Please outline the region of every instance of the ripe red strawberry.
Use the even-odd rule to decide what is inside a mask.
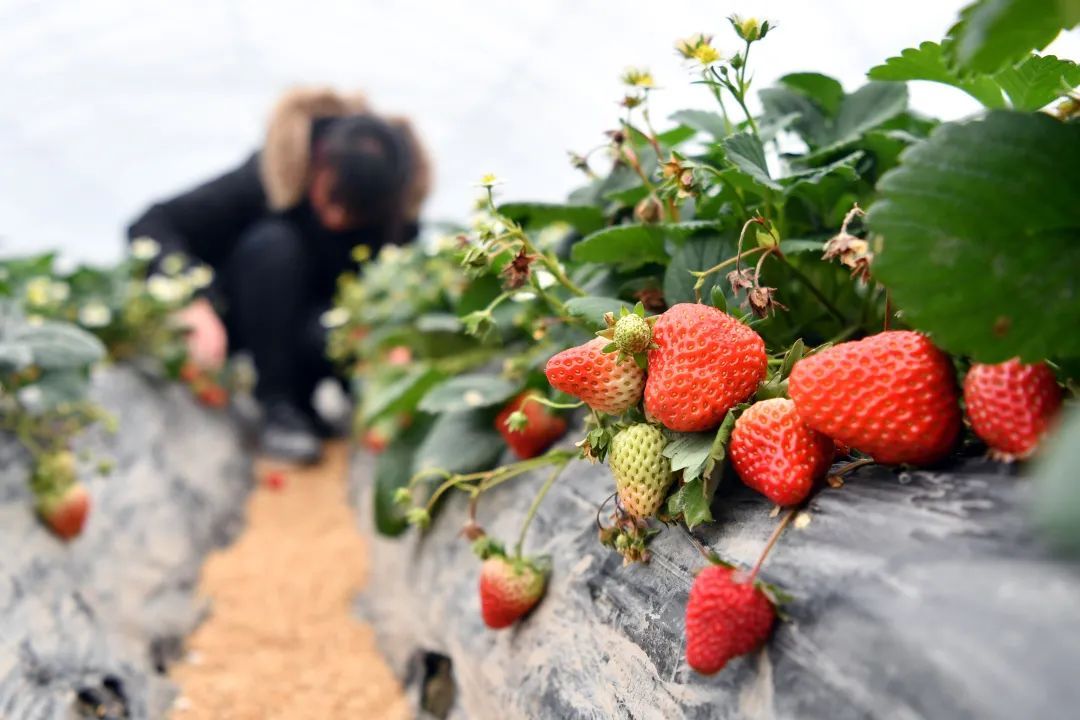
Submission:
[[[767,363],[764,342],[756,332],[721,310],[707,305],[683,303],[673,306],[659,317],[653,328],[653,341],[658,347],[648,352],[649,373],[645,391],[645,410],[673,431],[684,432],[706,431],[717,427],[732,407],[752,394],[766,375]]]
[[[287,480],[285,473],[280,471],[271,471],[266,474],[263,481],[267,488],[274,491],[279,491],[285,488]]]
[[[609,455],[609,464],[615,479],[620,504],[630,515],[640,518],[650,517],[656,514],[663,502],[673,479],[670,460],[662,454],[667,442],[661,430],[654,425],[639,423],[620,431],[612,440]]]
[[[525,392],[516,397],[500,411],[495,420],[496,428],[519,459],[535,458],[566,433],[567,425],[563,418],[550,412],[545,406],[535,400],[535,393]],[[521,426],[518,421],[525,422]]]
[[[81,533],[90,509],[90,495],[81,483],[75,482],[63,490],[47,492],[37,500],[37,510],[41,517],[57,536],[64,540],[70,540]]]
[[[179,372],[179,376],[181,380],[187,383],[192,384],[198,381],[203,376],[203,370],[196,364],[191,360],[184,362]]]
[[[480,576],[479,589],[482,614],[485,624],[494,630],[508,627],[528,613],[539,601],[545,591],[547,571],[540,562],[522,557],[508,558],[501,544],[487,536],[481,536],[473,545],[474,552],[483,559]]]
[[[220,385],[211,382],[205,385],[198,390],[196,394],[198,401],[205,406],[213,408],[221,408],[226,406],[228,402],[228,392]]]
[[[878,463],[926,465],[943,459],[953,447],[961,429],[961,417],[953,366],[949,358],[922,335],[911,331],[888,331],[857,341],[843,343],[802,359],[796,363],[789,378],[789,392],[805,424],[837,441],[869,455]]]
[[[833,459],[834,447],[830,439],[808,427],[799,416],[792,401],[785,398],[774,398],[755,403],[739,416],[732,431],[728,453],[735,470],[747,486],[761,493],[774,503],[784,506],[798,504],[808,496],[814,485],[828,470]]]
[[[744,572],[718,565],[710,565],[698,574],[691,588],[686,611],[686,653],[688,664],[699,673],[712,674],[719,671],[731,658],[752,652],[765,642],[775,620],[775,611],[771,602]]]
[[[578,398],[597,411],[618,415],[637,404],[640,400],[644,383],[644,373],[631,358],[624,358],[622,362],[617,361],[618,353],[605,353],[601,350],[610,343],[607,339],[598,337],[582,345],[567,349],[553,356],[546,365],[545,373],[550,384],[555,388]]]
[[[973,430],[991,449],[992,454],[1002,459],[1024,458],[1034,452],[1043,436],[1056,418],[1062,403],[1062,393],[1053,372],[1045,363],[1023,365],[1017,358],[998,364],[974,364],[966,376],[964,384],[964,400]]]
[[[363,443],[366,448],[373,453],[377,454],[383,452],[389,444],[389,439],[385,431],[378,427],[371,427],[364,432],[363,439]]]

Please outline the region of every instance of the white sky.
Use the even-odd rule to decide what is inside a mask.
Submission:
[[[688,85],[689,75],[672,49],[673,40],[699,31],[714,32],[722,52],[738,49],[725,17],[734,12],[772,19],[780,26],[751,56],[759,89],[787,71],[814,70],[837,76],[850,90],[860,84],[868,67],[922,40],[942,37],[964,0],[618,0],[381,0],[186,0],[0,0],[0,59],[7,96],[0,109],[0,252],[5,255],[61,247],[70,258],[106,260],[120,253],[123,226],[148,203],[225,170],[246,156],[260,141],[266,111],[281,90],[299,82],[364,88],[379,109],[412,115],[434,153],[438,186],[425,214],[432,219],[465,217],[479,176],[490,171],[508,179],[504,198],[559,200],[580,180],[567,164],[565,150],[588,150],[615,122],[621,70],[632,64],[650,67],[663,90],[654,95],[654,118],[685,107],[709,107],[705,89]],[[977,106],[959,91],[920,83],[912,89],[916,109],[950,119],[972,112]],[[1064,57],[1080,58],[1080,37],[1061,37],[1052,49]]]

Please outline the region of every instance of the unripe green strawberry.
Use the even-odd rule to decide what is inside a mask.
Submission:
[[[973,430],[990,448],[992,454],[1002,460],[1028,457],[1037,448],[1042,437],[1054,422],[1062,404],[1062,392],[1051,369],[1045,363],[1023,364],[1016,358],[999,364],[973,364],[964,381],[964,398],[968,416]]]
[[[614,326],[613,341],[618,350],[628,355],[632,355],[647,350],[652,342],[652,327],[648,320],[634,313],[630,313],[618,319]]]
[[[639,402],[645,382],[643,371],[629,358],[618,361],[618,353],[604,353],[603,349],[610,343],[606,338],[598,337],[584,344],[562,351],[551,358],[546,365],[545,374],[550,384],[555,388],[578,398],[594,409],[608,414],[619,415]]]
[[[653,341],[657,347],[648,352],[648,377],[645,392],[645,410],[673,431],[698,432],[716,428],[731,408],[754,393],[767,371],[767,359],[763,340],[755,331],[717,308],[700,304],[682,303],[672,307],[659,317],[654,326]]]
[[[612,441],[609,456],[609,463],[616,480],[616,487],[621,505],[630,514],[639,518],[650,517],[658,511],[664,500],[673,478],[670,460],[662,454],[667,442],[661,430],[653,425],[639,423],[619,432]]]

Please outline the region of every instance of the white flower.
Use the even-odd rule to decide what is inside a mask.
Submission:
[[[342,307],[335,307],[323,313],[320,318],[320,322],[323,327],[330,329],[340,327],[348,322],[350,315],[349,311]]]
[[[18,399],[22,405],[31,408],[35,408],[41,403],[43,396],[41,389],[35,385],[31,385],[20,389],[17,393]]]
[[[199,264],[190,268],[187,274],[187,280],[195,290],[199,290],[207,287],[212,283],[214,276],[213,270],[207,266]]]
[[[70,287],[66,282],[60,281],[53,281],[49,286],[49,290],[48,291],[50,300],[55,303],[61,303],[68,299],[70,295]]]
[[[79,321],[84,327],[91,328],[98,328],[107,326],[112,321],[112,312],[107,306],[100,302],[94,301],[80,308],[78,314]]]
[[[152,238],[143,236],[132,241],[130,248],[131,255],[136,259],[142,261],[149,261],[156,257],[161,251],[161,247],[159,243]]]
[[[49,304],[52,297],[52,279],[44,276],[31,278],[26,284],[24,290],[24,294],[27,304],[32,307],[43,307]]]
[[[151,297],[164,304],[174,304],[185,300],[190,294],[190,286],[182,280],[161,275],[154,275],[147,280],[146,288]]]
[[[186,263],[185,257],[179,253],[171,253],[162,259],[161,264],[161,268],[164,273],[171,276],[179,274],[183,270]]]

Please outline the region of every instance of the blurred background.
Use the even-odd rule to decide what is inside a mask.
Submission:
[[[140,0],[0,0],[0,60],[5,70],[6,97],[0,112],[0,252],[8,254],[60,247],[71,260],[107,261],[121,254],[123,227],[151,202],[234,166],[260,144],[266,113],[279,93],[291,85],[319,83],[366,90],[377,110],[411,115],[431,148],[437,167],[436,190],[424,213],[429,220],[466,218],[478,178],[487,171],[509,180],[503,195],[517,199],[560,200],[580,179],[566,160],[566,150],[587,151],[618,116],[619,72],[631,65],[650,67],[662,89],[652,99],[657,120],[680,108],[709,106],[710,99],[671,49],[675,39],[697,32],[715,33],[722,53],[736,50],[726,16],[735,12],[774,20],[779,27],[751,56],[758,89],[789,71],[814,69],[835,76],[850,89],[862,83],[866,69],[909,46],[944,35],[965,0],[912,0],[870,3],[863,0],[620,0],[548,0],[530,3],[487,0],[310,0],[300,3],[253,0],[191,0],[183,3]],[[953,89],[920,84],[911,89],[916,110],[954,119],[976,109],[975,103]],[[1080,40],[1075,34],[1061,37],[1047,52],[1080,55]]]

